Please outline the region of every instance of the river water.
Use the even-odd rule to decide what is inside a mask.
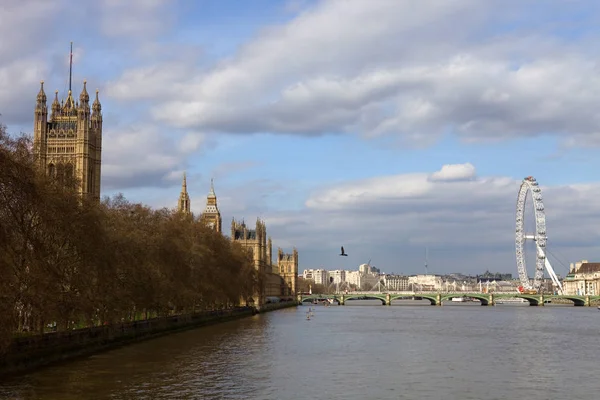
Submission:
[[[307,306],[281,310],[240,320],[170,335],[39,370],[27,375],[0,382],[0,399],[257,399],[261,400],[314,399],[368,400],[373,399],[528,399],[598,399],[598,383],[600,312],[594,307],[553,306],[535,307],[506,305],[491,307],[467,304],[452,304],[436,307],[408,302],[401,305],[381,306],[379,302],[349,301],[347,306],[314,306],[314,317],[306,319]]]

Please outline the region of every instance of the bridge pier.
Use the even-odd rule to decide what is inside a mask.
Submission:
[[[366,295],[372,299],[378,299],[385,305],[391,305],[392,299],[402,298],[425,299],[429,300],[432,306],[443,306],[442,299],[450,299],[454,297],[468,296],[480,299],[483,306],[496,306],[496,298],[518,297],[529,301],[530,306],[543,306],[547,296],[550,299],[567,299],[573,302],[574,306],[587,307],[595,306],[595,302],[600,301],[600,295],[556,295],[550,294],[546,296],[542,294],[533,295],[525,294],[501,293],[490,293],[486,294],[478,293],[426,293],[403,292],[399,293],[350,293],[346,295],[340,294],[323,296],[336,300],[341,305],[345,305],[346,297],[351,298],[360,297]],[[264,303],[258,295],[256,298],[247,298],[240,299],[240,304],[246,304],[254,307],[259,311],[263,307]],[[298,304],[303,304],[302,301],[309,299],[320,298],[319,295],[297,295]]]

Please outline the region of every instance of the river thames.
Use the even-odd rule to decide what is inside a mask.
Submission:
[[[333,399],[353,400],[382,399],[528,399],[592,399],[597,397],[598,337],[600,330],[600,312],[594,307],[551,306],[535,307],[508,305],[484,307],[474,304],[453,304],[436,307],[406,302],[401,305],[381,306],[379,302],[356,302],[343,306],[314,306],[315,312],[311,320],[306,319],[307,306],[281,310],[231,322],[170,335],[47,368],[0,383],[0,399],[258,399],[262,400]]]

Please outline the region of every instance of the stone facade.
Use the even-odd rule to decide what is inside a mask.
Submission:
[[[265,223],[258,218],[254,229],[250,229],[244,221],[239,222],[233,219],[231,225],[231,240],[239,244],[252,255],[254,267],[257,272],[259,289],[251,299],[242,299],[241,304],[252,303],[259,308],[265,304],[268,298],[290,297],[294,298],[297,290],[298,252],[295,248],[292,254],[284,254],[280,248],[277,263],[273,265],[272,258],[272,239],[268,237]],[[218,232],[222,234],[222,218],[217,203],[217,197],[215,193],[213,180],[211,184],[205,208],[199,219]],[[178,211],[190,214],[190,198],[187,191],[187,181],[184,173],[181,192],[178,203]]]
[[[244,221],[238,222],[233,218],[231,225],[231,240],[238,243],[252,255],[254,266],[257,272],[259,281],[259,289],[252,300],[256,306],[260,307],[265,303],[267,292],[266,288],[270,282],[267,282],[266,278],[267,268],[271,269],[271,264],[267,258],[267,244],[266,227],[263,221],[257,218],[255,229],[249,229],[246,225]]]
[[[42,80],[34,113],[34,157],[40,168],[49,175],[61,181],[76,180],[80,194],[96,200],[100,200],[101,180],[102,115],[97,89],[95,99],[91,107],[85,81],[78,101],[74,100],[70,89],[66,99],[59,102],[57,90],[49,115],[47,105],[47,100]]]
[[[283,295],[286,296],[295,296],[297,292],[298,282],[298,252],[296,248],[294,248],[292,254],[284,253],[280,247],[278,250],[277,264],[278,274],[282,277],[284,282]]]
[[[565,295],[600,295],[600,263],[591,263],[586,260],[581,261],[573,264],[571,264],[569,273],[563,281],[563,289]]]
[[[257,218],[255,229],[250,229],[244,221],[238,222],[233,218],[231,225],[231,239],[239,244],[253,255],[255,269],[261,274],[267,273],[267,267],[271,268],[271,263],[267,261],[267,244],[266,227],[263,221]]]
[[[298,253],[296,248],[291,255],[284,255],[280,249],[276,266],[272,262],[272,239],[267,237],[266,224],[258,218],[255,229],[249,229],[244,222],[238,222],[233,219],[231,227],[231,239],[241,245],[252,254],[255,268],[258,273],[260,290],[255,296],[254,303],[260,307],[265,303],[267,297],[272,297],[295,296],[297,285],[298,259]]]

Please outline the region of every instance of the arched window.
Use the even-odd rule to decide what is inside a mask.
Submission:
[[[64,164],[60,163],[58,163],[56,167],[56,177],[59,182],[64,182],[65,168]]]
[[[87,190],[88,194],[90,194],[94,193],[95,185],[95,173],[94,169],[91,165],[88,170],[87,185]]]
[[[55,165],[52,163],[51,162],[48,166],[48,175],[51,177],[55,177],[56,173]]]
[[[72,164],[71,163],[67,163],[65,167],[65,178],[68,180],[72,180],[74,176],[74,168]]]
[[[69,162],[64,165],[64,175],[63,180],[64,184],[70,187],[74,187],[75,183],[74,172],[74,165]]]

